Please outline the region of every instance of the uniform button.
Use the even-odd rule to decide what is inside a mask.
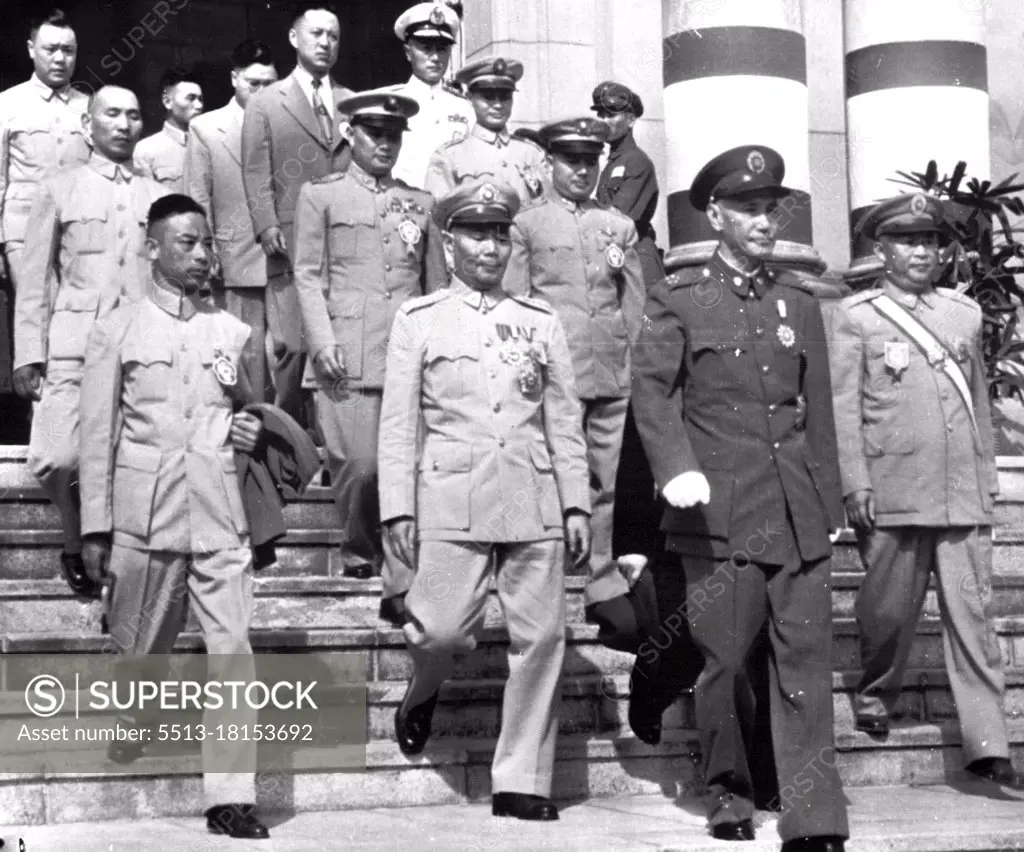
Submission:
[[[774,448],[777,449],[780,447],[780,443],[778,442],[774,442],[773,445]]]
[[[122,229],[118,231],[118,237],[122,239],[125,235],[125,233],[124,229]]]
[[[436,461],[434,461],[432,466],[434,470],[437,470],[438,468],[438,462]]]
[[[118,204],[116,208],[117,210],[122,211],[126,209],[124,204]]]
[[[122,259],[119,259],[118,264],[123,267],[125,265],[125,261],[122,257]]]
[[[943,392],[940,397],[944,400],[948,400],[949,396],[948,392]]]
[[[188,407],[185,411],[185,417],[189,419],[192,415],[192,409]]]
[[[589,316],[592,318],[596,316],[596,311],[592,309],[589,312]]]
[[[183,376],[183,383],[187,385],[190,383],[190,378],[188,375],[184,375],[186,376]]]
[[[381,219],[385,219],[387,215],[387,211],[382,211],[380,215]]]
[[[501,408],[501,406],[500,402],[496,402],[493,406],[493,410],[496,412],[500,412]]]
[[[385,244],[386,245],[390,243],[390,239],[388,237],[384,237],[382,241],[384,245]]]
[[[385,268],[384,266],[385,271],[391,271],[392,269],[392,265],[390,264],[385,264]]]
[[[392,298],[392,294],[389,292],[388,291],[385,295],[385,298],[389,300]]]
[[[769,412],[773,412],[775,411],[777,406],[775,404],[771,404],[767,407]]]
[[[492,346],[492,341],[489,339],[484,341],[486,342],[484,343],[485,347],[489,347]]]
[[[953,425],[951,424],[947,424],[947,431],[952,432],[953,430]]]
[[[770,371],[770,367],[768,365],[764,365],[762,368],[762,372],[764,373],[768,373]]]
[[[181,351],[183,352],[187,352],[188,350],[188,344],[183,342],[181,345]]]
[[[505,448],[505,441],[503,438],[499,438],[498,442],[498,446],[501,448]]]
[[[489,377],[489,378],[493,379],[496,378],[496,372],[492,371],[488,373]]]

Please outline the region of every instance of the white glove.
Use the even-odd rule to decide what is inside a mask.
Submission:
[[[616,562],[620,573],[627,581],[631,590],[635,585],[648,562],[648,558],[640,554],[627,554],[617,558]]]
[[[829,538],[830,538],[830,542],[834,544],[838,539],[842,533],[842,528],[837,528],[834,532],[830,533]]]
[[[689,471],[679,475],[666,484],[663,490],[663,494],[668,503],[676,508],[683,509],[691,507],[699,503],[708,504],[710,499],[710,489],[709,484],[704,474],[698,471]]]

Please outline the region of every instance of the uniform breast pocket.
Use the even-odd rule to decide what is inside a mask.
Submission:
[[[175,379],[172,352],[169,344],[144,341],[137,341],[126,345],[122,353],[122,360],[125,390],[129,398],[137,403],[159,403],[169,399],[171,386]]]
[[[427,365],[430,375],[430,382],[438,397],[459,397],[473,391],[485,380],[481,374],[479,355],[474,340],[464,339],[431,341],[428,345],[426,355]]]
[[[173,166],[159,165],[153,167],[153,175],[155,180],[163,186],[171,188],[180,187],[183,174],[181,167]]]
[[[82,290],[65,287],[58,294],[51,319],[49,331],[48,358],[52,360],[84,360],[88,337],[97,313],[100,299],[99,292],[94,290]]]
[[[425,450],[420,467],[420,497],[418,509],[421,528],[468,530],[471,524],[470,504],[472,456],[472,448],[467,445],[451,442],[438,442],[429,445]]]
[[[723,391],[732,389],[737,385],[736,366],[747,354],[745,345],[737,342],[709,341],[696,340],[691,345],[691,355],[693,362],[691,373],[693,379],[705,391]]]
[[[571,245],[561,244],[549,244],[540,246],[532,255],[533,261],[533,274],[544,277],[546,286],[561,284],[569,281],[573,271],[575,247]]]
[[[331,291],[328,300],[328,313],[335,339],[342,351],[345,373],[348,378],[357,379],[361,378],[363,373],[363,357],[364,345],[366,296],[361,293]]]
[[[76,217],[62,222],[62,229],[65,234],[65,244],[70,247],[73,253],[77,255],[93,255],[113,250],[113,244],[108,223],[106,210],[84,210]]]
[[[777,336],[772,350],[773,358],[772,369],[778,378],[783,389],[792,391],[794,395],[800,393],[800,382],[804,360],[804,354],[797,344],[788,337],[782,342]],[[789,340],[789,345],[785,342]]]
[[[379,251],[380,238],[377,232],[377,221],[370,217],[343,213],[336,218],[332,217],[329,230],[328,249],[331,257],[351,257],[373,250]]]

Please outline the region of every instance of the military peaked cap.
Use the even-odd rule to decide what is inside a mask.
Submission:
[[[704,211],[711,202],[720,198],[735,197],[757,192],[780,196],[788,195],[791,190],[781,185],[785,172],[784,160],[778,152],[768,147],[759,145],[746,145],[731,149],[715,157],[704,166],[693,180],[689,193],[691,203],[697,210]]]
[[[521,203],[518,195],[509,185],[483,180],[462,183],[437,202],[432,213],[434,223],[444,230],[448,230],[452,224],[463,223],[487,223],[510,224],[519,210]]]
[[[941,232],[946,213],[943,203],[939,198],[923,192],[903,194],[884,200],[869,210],[856,226],[856,232],[874,240],[883,234]]]

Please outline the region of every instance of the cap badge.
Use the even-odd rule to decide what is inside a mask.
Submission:
[[[429,19],[430,23],[440,26],[446,23],[444,12],[440,6],[435,6],[431,11]]]
[[[615,269],[620,269],[624,266],[625,256],[621,248],[617,245],[613,243],[606,248],[606,260],[610,268]]]
[[[213,368],[214,374],[219,383],[225,387],[234,387],[237,381],[237,368],[228,356],[218,349],[215,352],[215,358]]]
[[[581,119],[578,124],[577,128],[579,135],[587,135],[590,127],[589,122],[585,119]]]
[[[401,222],[398,227],[398,233],[403,242],[408,246],[416,246],[421,240],[422,236],[422,232],[419,226],[409,218]]]
[[[493,185],[489,184],[485,184],[481,190],[481,197],[483,201],[488,203],[493,202],[497,194],[497,191]]]
[[[746,160],[748,169],[755,174],[759,174],[765,170],[765,160],[763,154],[756,149],[749,152]]]
[[[493,62],[493,72],[498,75],[504,75],[507,70],[507,65],[504,59],[499,58]]]
[[[910,207],[912,213],[918,216],[923,215],[927,209],[927,199],[923,194],[917,193],[911,198]]]
[[[396,98],[388,96],[385,100],[383,105],[385,110],[389,112],[398,112],[398,102]]]

